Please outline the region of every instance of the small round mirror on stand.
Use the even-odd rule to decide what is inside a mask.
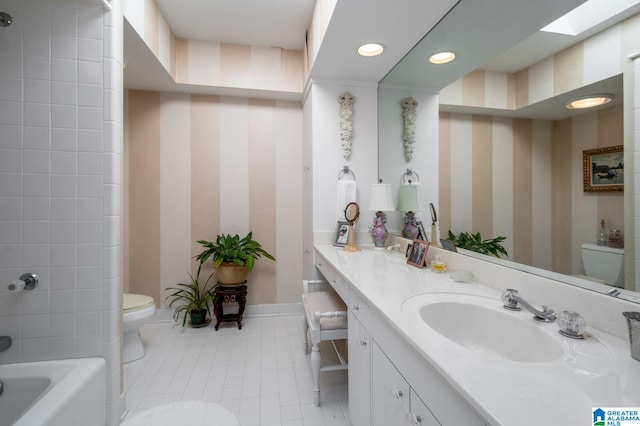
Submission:
[[[360,250],[355,244],[354,239],[355,241],[353,226],[354,223],[356,223],[359,217],[360,213],[358,204],[354,202],[350,202],[345,208],[344,212],[345,214],[345,220],[347,221],[349,228],[347,246],[346,244],[343,248],[344,251],[355,252]]]

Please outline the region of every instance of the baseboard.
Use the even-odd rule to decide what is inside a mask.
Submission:
[[[275,304],[247,305],[246,307],[244,317],[250,317],[274,316],[302,314],[302,303],[288,303],[286,304]],[[173,322],[173,309],[157,309],[154,315],[149,322]],[[237,309],[237,305],[233,304],[229,304],[228,312],[234,312],[234,309]],[[227,312],[227,308],[225,308],[225,313]]]

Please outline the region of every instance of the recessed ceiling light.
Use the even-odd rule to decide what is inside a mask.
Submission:
[[[358,54],[362,56],[369,57],[377,56],[383,53],[384,49],[383,45],[379,43],[366,43],[362,45],[357,49]]]
[[[443,51],[445,52],[439,52],[434,54],[429,57],[429,62],[433,63],[434,64],[445,64],[450,62],[454,60],[456,56],[455,53],[447,51]]]
[[[581,97],[574,99],[565,103],[565,107],[568,109],[583,109],[595,107],[603,105],[609,103],[613,99],[613,95],[609,94],[595,94]]]

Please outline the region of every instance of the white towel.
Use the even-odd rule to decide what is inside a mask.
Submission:
[[[356,180],[338,180],[337,195],[336,215],[336,219],[343,221],[345,220],[345,215],[344,211],[347,205],[351,202],[356,202]]]

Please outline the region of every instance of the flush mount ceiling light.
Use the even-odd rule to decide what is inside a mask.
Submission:
[[[596,94],[594,95],[589,95],[577,98],[569,101],[565,103],[565,108],[570,109],[585,109],[599,106],[604,105],[610,102],[613,98],[613,94]]]
[[[366,43],[362,45],[357,49],[358,54],[365,57],[370,57],[377,56],[383,53],[384,49],[383,45],[379,43]]]
[[[445,64],[453,61],[456,57],[455,53],[449,51],[445,51],[443,52],[439,52],[434,54],[429,57],[429,62],[433,63],[434,64]]]

